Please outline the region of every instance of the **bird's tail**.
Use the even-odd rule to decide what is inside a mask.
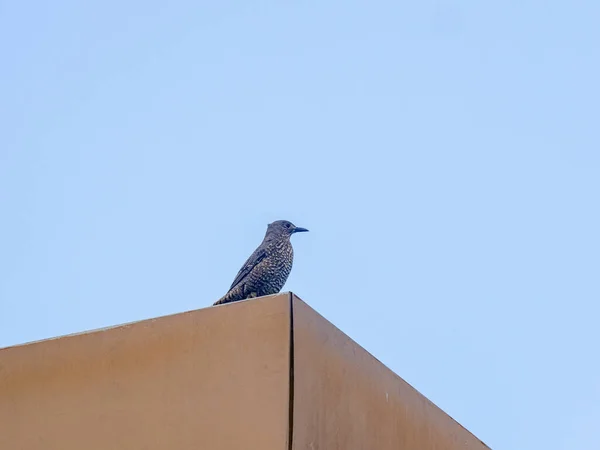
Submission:
[[[242,299],[237,289],[233,289],[229,291],[222,297],[214,303],[213,302],[213,306],[224,304]]]
[[[254,298],[258,296],[258,294],[254,292],[248,294],[243,291],[243,287],[240,285],[238,285],[229,291],[222,297],[213,304],[213,306],[239,301],[251,298]]]
[[[227,295],[224,296],[215,302],[213,303],[213,307],[214,306],[227,303],[231,301],[232,300],[227,299]]]

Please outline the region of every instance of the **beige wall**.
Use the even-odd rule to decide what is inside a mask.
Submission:
[[[285,449],[287,444],[290,317],[289,302],[284,298],[240,303],[232,307],[209,308],[109,329],[0,350],[0,449],[5,450],[174,450]]]
[[[138,449],[201,450],[277,449],[282,450],[393,450],[487,449],[485,445],[291,293],[203,309],[93,332],[59,338],[0,350],[0,450],[134,450]],[[290,352],[293,356],[293,378],[290,372]]]
[[[336,450],[351,449],[372,450],[376,449],[437,450],[478,450],[488,448],[474,436],[339,330],[299,299],[294,298],[293,309],[294,337],[294,402],[293,449],[319,449]]]

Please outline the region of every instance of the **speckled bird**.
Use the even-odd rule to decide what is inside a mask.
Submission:
[[[298,227],[286,220],[278,220],[268,225],[266,233],[262,242],[240,269],[229,290],[223,297],[213,304],[217,305],[267,295],[277,294],[282,289],[291,271],[293,263],[293,250],[290,239],[293,234],[299,232],[308,232],[306,228]]]

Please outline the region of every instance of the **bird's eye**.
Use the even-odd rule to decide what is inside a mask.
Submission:
[[[291,224],[290,223],[286,223],[285,226],[286,228],[290,228]]]

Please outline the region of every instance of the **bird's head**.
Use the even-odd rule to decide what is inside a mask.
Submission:
[[[269,224],[267,228],[267,235],[284,236],[290,237],[293,234],[299,232],[305,232],[309,231],[308,229],[296,226],[292,223],[286,220],[279,220]]]

